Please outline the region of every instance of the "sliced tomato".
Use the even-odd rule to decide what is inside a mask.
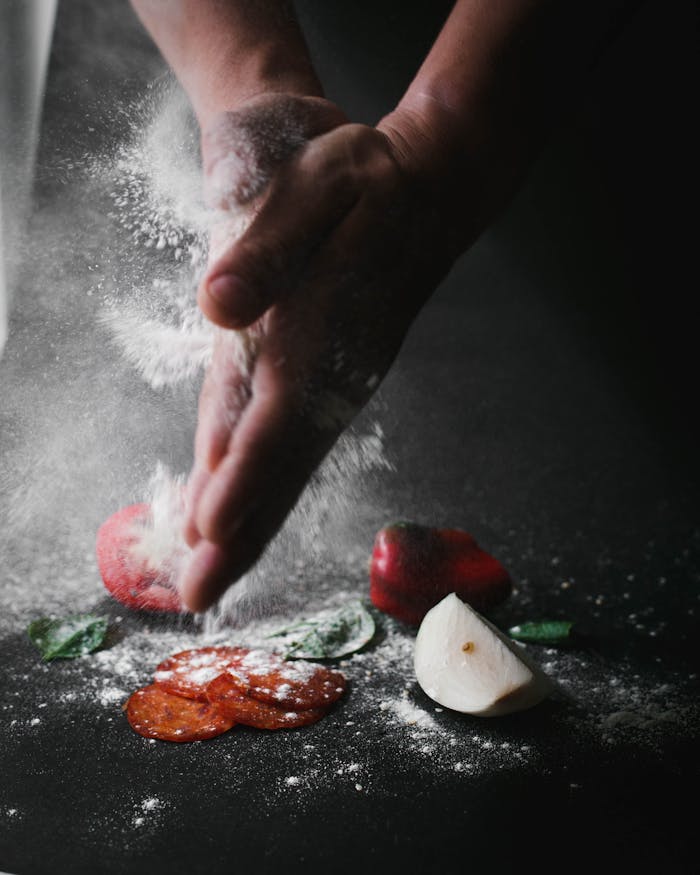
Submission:
[[[269,730],[299,728],[319,721],[328,712],[328,708],[311,708],[299,710],[290,710],[264,702],[243,693],[231,675],[226,673],[219,676],[209,683],[206,693],[208,701],[234,722],[261,729]]]
[[[327,707],[341,697],[346,687],[346,679],[340,672],[303,660],[284,660],[280,654],[259,649],[249,650],[238,663],[229,667],[227,673],[240,692],[259,700],[283,708],[296,710]]]
[[[182,651],[167,658],[157,666],[154,677],[155,684],[170,693],[203,701],[207,700],[205,693],[208,683],[231,667],[236,667],[249,652],[247,648],[222,646],[210,646]]]
[[[150,509],[148,504],[142,503],[124,507],[106,520],[97,532],[96,547],[98,567],[106,589],[119,601],[131,609],[179,613],[184,611],[180,596],[165,575],[150,567],[146,559],[134,549],[139,541],[141,528],[148,524]]]
[[[210,702],[202,702],[174,695],[153,684],[140,689],[131,695],[125,706],[127,718],[133,729],[142,736],[166,741],[181,742],[205,740],[219,735],[229,730],[236,723],[232,716]]]

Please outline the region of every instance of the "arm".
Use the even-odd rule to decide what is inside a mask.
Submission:
[[[291,4],[288,0],[158,0],[132,0],[133,7],[188,95],[201,127],[205,128],[216,114],[233,109],[247,100],[261,94],[280,93],[321,96],[322,88],[313,68]]]
[[[638,6],[639,0],[610,0],[606,2],[558,2],[554,0],[458,0],[430,52],[397,108],[380,123],[406,167],[425,185],[434,187],[444,208],[450,210],[459,230],[455,244],[461,252],[513,195],[553,128],[577,105],[582,84],[599,54]],[[465,211],[465,198],[471,207]]]

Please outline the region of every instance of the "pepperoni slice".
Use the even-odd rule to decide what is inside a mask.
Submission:
[[[225,673],[211,681],[207,688],[207,699],[234,722],[261,729],[271,730],[296,728],[312,724],[318,721],[328,712],[328,708],[310,708],[302,710],[290,710],[258,700],[241,692],[238,684],[231,675]]]
[[[286,661],[277,653],[257,649],[249,651],[237,664],[228,667],[227,673],[241,693],[278,707],[296,710],[327,707],[340,698],[346,687],[345,677],[341,673],[313,663],[301,660]]]
[[[249,651],[245,648],[224,646],[210,646],[182,651],[167,658],[157,666],[154,677],[155,684],[170,693],[192,699],[206,701],[205,689],[208,683],[231,667],[237,666]]]
[[[143,528],[149,521],[150,505],[143,503],[128,506],[118,511],[106,520],[98,530],[96,542],[97,562],[105,587],[119,601],[131,609],[181,613],[184,609],[179,594],[169,583],[167,577],[150,567],[145,557],[139,556],[134,548],[139,542]]]
[[[144,737],[176,742],[184,742],[204,740],[220,735],[236,724],[234,718],[210,702],[200,702],[174,695],[153,684],[138,690],[131,695],[125,706],[127,719],[134,730]]]

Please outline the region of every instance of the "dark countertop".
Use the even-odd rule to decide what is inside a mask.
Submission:
[[[123,696],[148,679],[156,661],[202,633],[190,623],[132,615],[104,596],[94,563],[94,532],[110,512],[142,497],[158,459],[178,473],[188,469],[197,383],[154,391],[124,362],[99,317],[108,306],[141,299],[162,270],[172,276],[173,258],[134,243],[113,202],[112,156],[146,124],[136,106],[163,66],[125,3],[60,5],[43,124],[34,212],[8,345],[0,361],[0,544],[3,561],[0,646],[0,870],[22,875],[100,873],[351,872],[506,872],[527,862],[550,869],[684,873],[694,871],[694,808],[683,796],[696,787],[698,719],[696,633],[700,573],[697,432],[690,415],[697,397],[694,327],[687,293],[694,271],[689,229],[676,219],[691,182],[692,143],[684,106],[691,104],[691,4],[678,4],[674,19],[647,3],[596,71],[578,113],[554,139],[510,209],[459,263],[418,319],[393,370],[264,569],[279,578],[277,610],[302,611],[367,590],[365,564],[376,529],[396,517],[467,529],[511,570],[517,592],[492,618],[501,626],[541,616],[574,619],[577,637],[566,648],[530,648],[560,685],[554,697],[531,711],[495,721],[436,711],[411,675],[412,631],[387,619],[374,646],[346,663],[350,692],[331,715],[308,730],[271,734],[241,729],[200,745],[151,744],[133,733],[120,712]],[[430,32],[389,12],[393,45],[404,46],[404,56],[377,53],[376,3],[357,7],[362,51],[376,59],[361,68],[347,20],[334,29],[311,1],[300,4],[330,95],[370,122],[390,103]],[[31,617],[85,608],[106,613],[112,621],[107,650],[73,663],[42,664],[23,631]],[[352,448],[378,425],[392,468],[358,469]],[[649,39],[665,63],[649,63]],[[307,552],[310,531],[320,550]]]

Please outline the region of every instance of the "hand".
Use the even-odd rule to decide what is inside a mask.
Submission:
[[[451,265],[457,253],[445,226],[449,223],[421,184],[403,135],[395,119],[383,130],[345,122],[341,112],[322,100],[303,101],[310,140],[293,151],[280,148],[260,137],[262,153],[252,162],[260,176],[241,169],[252,152],[241,145],[252,140],[240,133],[251,117],[230,119],[204,137],[204,170],[230,220],[250,224],[240,238],[215,255],[199,289],[199,306],[219,326],[214,357],[201,394],[194,467],[189,484],[189,515],[185,536],[194,551],[180,581],[183,598],[191,610],[204,610],[254,564],[295,503],[310,476],[346,426],[373,394],[395,357],[415,315]],[[270,131],[279,130],[281,120],[264,100],[254,107]]]

